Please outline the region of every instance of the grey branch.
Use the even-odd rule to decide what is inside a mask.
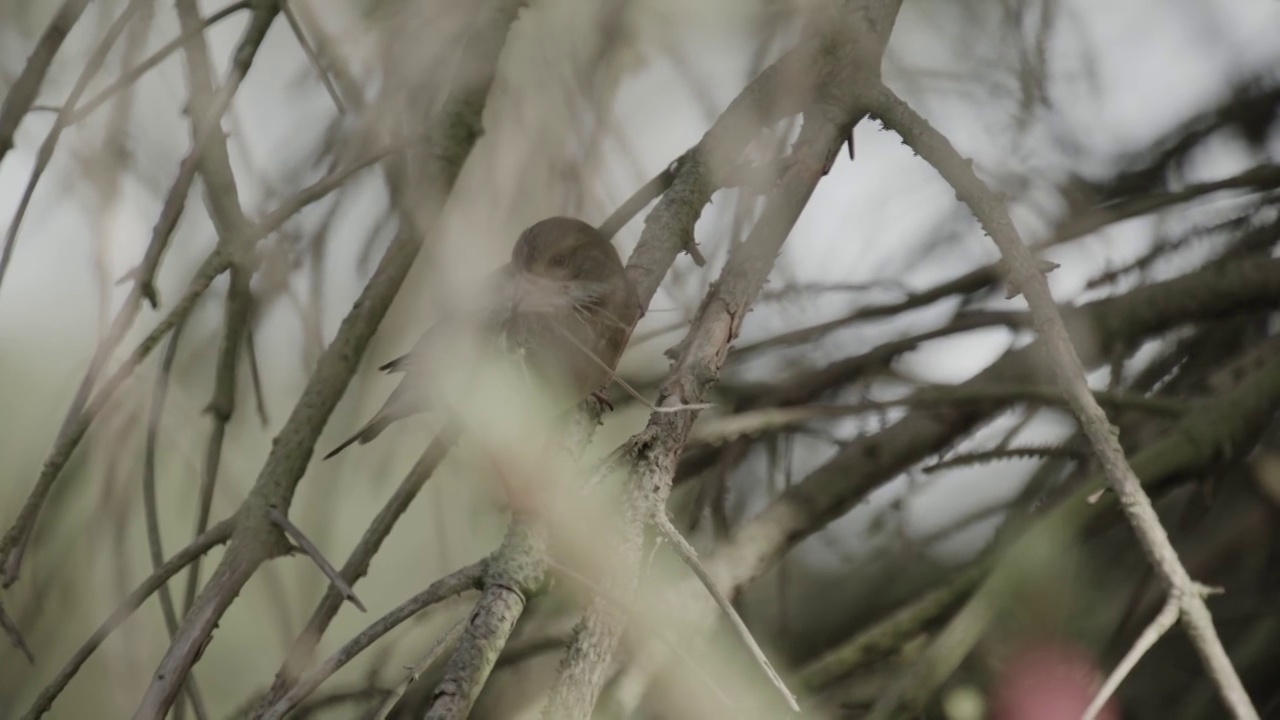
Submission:
[[[1232,715],[1241,720],[1253,720],[1259,716],[1218,636],[1200,588],[1181,563],[1141,483],[1125,457],[1117,433],[1087,385],[1085,370],[1043,274],[1010,218],[1004,202],[975,175],[972,163],[963,158],[944,136],[882,84],[868,84],[864,91],[872,110],[943,176],[998,246],[1017,289],[1026,297],[1038,335],[1046,348],[1055,377],[1103,467],[1106,476],[1149,559],[1166,584],[1166,590],[1178,602],[1183,623]]]
[[[350,585],[333,566],[314,543],[295,525],[282,513],[274,507],[269,507],[267,512],[272,521],[282,529],[308,556],[312,560],[331,583],[344,597],[363,613],[368,610],[355,594]]]
[[[799,713],[800,709],[795,696],[775,670],[742,619],[728,599],[720,590],[700,562],[694,549],[672,524],[666,514],[657,516],[655,524],[662,535],[671,543],[682,560],[692,570],[730,622],[735,632],[746,645],[771,682],[783,696],[792,711]]]

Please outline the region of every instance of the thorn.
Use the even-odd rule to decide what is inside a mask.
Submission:
[[[270,519],[285,532],[287,536],[297,543],[343,596],[362,612],[367,612],[366,608],[358,598],[349,584],[323,555],[310,539],[279,510],[274,507],[268,507],[267,512]]]
[[[701,253],[692,232],[690,232],[684,244],[683,249],[692,259],[696,266],[704,268],[707,262],[705,258]]]
[[[594,399],[610,412],[612,412],[616,409],[612,403],[602,391],[596,391],[590,395]]]
[[[35,658],[33,653],[21,634],[16,624],[4,609],[3,605],[0,603],[0,627],[9,638],[10,642],[20,651],[31,665],[35,665]]]

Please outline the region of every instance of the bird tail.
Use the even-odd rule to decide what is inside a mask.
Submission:
[[[323,460],[328,460],[353,444],[366,444],[374,439],[384,431],[397,418],[380,413],[353,435],[324,456]]]

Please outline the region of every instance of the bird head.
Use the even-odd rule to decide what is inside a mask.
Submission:
[[[594,227],[582,221],[566,217],[554,217],[536,223],[522,233],[513,250],[511,263],[512,279],[514,283],[513,308],[522,311],[549,312],[593,303],[609,290],[613,284],[626,281],[623,267],[615,249]]]

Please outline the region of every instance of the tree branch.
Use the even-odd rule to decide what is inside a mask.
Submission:
[[[120,625],[153,593],[196,558],[202,555],[215,546],[226,542],[230,539],[235,522],[234,516],[218,523],[172,557],[139,585],[83,644],[39,696],[24,716],[24,720],[34,720],[44,715],[83,664],[111,633]]]
[[[476,563],[459,569],[432,583],[429,587],[387,613],[349,641],[314,670],[301,679],[292,689],[268,706],[256,709],[249,717],[262,720],[278,720],[314,691],[319,685],[380,638],[426,608],[460,594],[469,589],[479,589],[485,570],[484,563]]]
[[[1120,498],[1120,505],[1139,538],[1150,562],[1161,576],[1171,597],[1178,602],[1181,618],[1225,703],[1237,719],[1248,720],[1259,717],[1215,630],[1202,587],[1192,579],[1176,553],[1140,481],[1126,459],[1118,437],[1118,429],[1112,426],[1087,385],[1085,370],[1044,277],[1009,216],[1004,201],[993,193],[975,174],[971,162],[963,158],[943,135],[881,84],[869,85],[864,91],[874,112],[940,173],[956,191],[1000,249],[1013,283],[1025,295],[1038,333],[1046,349],[1056,379],[1096,453],[1111,486]]]
[[[457,425],[448,425],[439,432],[368,527],[344,564],[339,576],[352,585],[368,572],[370,562],[400,518],[456,442],[460,433]],[[343,602],[343,594],[331,586],[326,591],[305,627],[295,640],[266,694],[257,704],[254,713],[259,713],[283,697],[297,680],[298,675],[310,661],[317,645]]]
[[[812,24],[817,31],[801,40],[802,53],[789,54],[811,63],[801,75],[817,85],[814,97],[805,99],[805,120],[788,164],[748,239],[733,251],[721,275],[707,295],[685,340],[674,351],[675,363],[660,391],[658,406],[700,404],[717,377],[731,344],[795,221],[863,111],[847,89],[855,72],[878,74],[879,60],[900,4],[891,0],[874,8],[833,7]],[[626,481],[623,537],[617,559],[603,585],[610,591],[628,596],[639,580],[645,526],[664,512],[675,469],[696,417],[696,410],[674,413],[653,413],[645,430],[633,437],[628,446],[634,465]],[[654,236],[678,239],[691,237],[693,225],[717,183],[711,179],[733,162],[756,127],[750,119],[737,117],[732,104],[694,150],[694,162],[682,163],[674,182],[650,216],[628,271],[643,270],[651,262],[645,240]],[[603,682],[605,668],[619,642],[626,616],[599,597],[591,603],[568,648],[543,718],[589,718]],[[642,301],[647,303],[657,286],[634,276]],[[863,12],[879,13],[879,24],[869,23]],[[756,105],[756,98],[746,92],[736,100]],[[668,244],[663,259],[673,258],[678,246]]]
[[[14,135],[21,121],[30,110],[51,64],[66,37],[82,15],[90,0],[66,0],[56,13],[38,40],[22,71],[6,94],[4,101],[0,105],[0,162],[14,145]],[[3,275],[4,264],[0,263],[0,279]]]
[[[405,222],[327,350],[321,355],[297,405],[273,444],[272,450],[238,516],[237,527],[228,550],[209,583],[200,594],[166,654],[134,717],[158,718],[171,706],[178,683],[189,672],[200,646],[242,587],[262,563],[287,551],[287,543],[266,514],[269,507],[286,513],[323,426],[347,387],[370,340],[404,280],[421,247],[425,228]],[[465,61],[472,70],[447,99],[430,130],[425,192],[415,192],[417,217],[434,221],[479,133],[480,117],[508,30],[522,2],[505,2],[488,14],[468,38]]]

